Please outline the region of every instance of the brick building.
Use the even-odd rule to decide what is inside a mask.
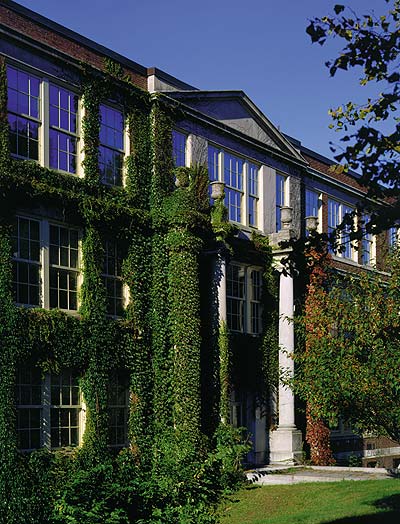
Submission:
[[[58,309],[75,318],[79,317],[85,276],[82,270],[82,243],[87,233],[87,224],[80,214],[59,203],[63,198],[60,179],[69,187],[68,177],[83,183],[78,189],[92,196],[92,181],[87,184],[90,147],[85,141],[85,119],[91,109],[85,102],[84,79],[88,74],[114,85],[100,94],[97,107],[99,127],[98,141],[97,186],[110,197],[115,189],[131,191],[127,167],[140,146],[128,115],[130,107],[137,107],[142,96],[146,99],[144,112],[150,115],[152,104],[161,104],[175,114],[170,139],[175,167],[188,167],[200,163],[208,166],[210,182],[224,182],[229,220],[237,226],[233,256],[218,250],[200,260],[208,277],[208,290],[202,290],[202,321],[209,322],[210,310],[228,326],[236,353],[241,353],[242,376],[236,376],[231,393],[230,418],[232,424],[247,427],[253,437],[253,449],[249,455],[249,462],[300,460],[302,452],[301,416],[296,413],[293,394],[280,385],[277,397],[261,401],[252,383],[252,359],[260,346],[263,332],[262,261],[251,241],[253,232],[268,237],[273,246],[276,271],[279,276],[279,322],[280,364],[293,370],[293,365],[283,350],[294,350],[293,325],[286,320],[292,316],[297,284],[280,270],[280,260],[288,252],[279,248],[280,241],[305,234],[305,217],[317,216],[319,232],[332,232],[365,196],[365,189],[358,184],[356,175],[335,173],[329,169],[333,162],[306,148],[297,140],[282,134],[242,91],[206,91],[195,88],[156,68],[146,68],[11,1],[1,0],[0,5],[1,51],[7,74],[9,145],[15,173],[24,171],[24,163],[39,165],[48,180],[53,176],[58,198],[40,197],[40,172],[36,172],[26,187],[18,187],[12,218],[13,299],[19,308]],[[43,446],[54,448],[82,445],[88,408],[79,386],[79,370],[67,368],[43,374],[39,368],[19,365],[16,375],[16,430],[21,450],[31,450]],[[127,315],[134,290],[121,269],[126,252],[119,245],[114,225],[109,229],[105,219],[100,229],[103,235],[103,261],[101,275],[106,297],[106,315],[117,323]],[[362,456],[365,464],[379,463],[391,467],[400,457],[398,445],[385,439],[361,439],[343,424],[331,434],[339,461],[355,453]],[[333,256],[335,267],[347,271],[382,268],[383,253],[397,237],[393,230],[377,238],[366,234],[359,250],[347,242],[344,251]],[[128,442],[129,384],[124,373],[114,374],[108,402],[108,445],[125,446]],[[216,311],[206,306],[213,279],[218,297]],[[203,405],[203,425],[208,412]],[[203,393],[208,381],[203,380]]]

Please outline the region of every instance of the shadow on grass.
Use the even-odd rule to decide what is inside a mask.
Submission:
[[[376,507],[386,511],[379,513],[348,517],[326,522],[323,524],[399,524],[400,520],[400,494],[396,494],[377,500],[372,504]]]

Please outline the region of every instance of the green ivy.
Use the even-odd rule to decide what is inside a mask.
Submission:
[[[201,362],[202,328],[200,321],[201,298],[208,290],[200,285],[200,258],[222,236],[227,243],[231,230],[222,201],[210,214],[207,169],[203,166],[174,169],[171,130],[178,113],[153,96],[141,91],[127,81],[119,64],[105,63],[105,75],[83,68],[81,92],[83,96],[84,177],[80,178],[55,172],[30,161],[16,161],[10,158],[8,140],[6,73],[4,61],[0,61],[0,182],[2,202],[0,228],[0,524],[95,523],[121,524],[131,522],[214,522],[216,506],[231,467],[238,472],[237,459],[244,451],[236,436],[219,428],[215,447],[203,433],[201,417]],[[69,223],[79,224],[82,230],[82,275],[79,314],[72,316],[58,310],[16,308],[10,287],[12,279],[10,219],[28,200],[32,206],[58,209]],[[52,451],[44,449],[24,456],[17,451],[14,391],[17,368],[27,365],[37,367],[44,373],[73,369],[79,377],[86,405],[86,425],[81,449]],[[125,187],[109,187],[101,184],[98,157],[101,101],[111,97],[123,105],[129,132],[130,152],[125,165]],[[114,319],[106,316],[106,291],[102,276],[104,241],[110,234],[124,245],[125,252],[121,278],[130,292],[124,318]],[[124,371],[130,380],[130,394],[128,431],[130,447],[114,456],[108,447],[108,393],[110,381],[115,371]],[[229,339],[222,325],[220,333],[220,348],[215,348],[215,361],[221,355],[221,417],[228,419]]]

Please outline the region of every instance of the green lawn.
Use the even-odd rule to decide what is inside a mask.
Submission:
[[[378,524],[400,524],[400,479],[389,480],[347,481],[327,483],[308,483],[293,485],[261,486],[250,486],[233,495],[224,505],[222,509],[223,516],[220,524]]]

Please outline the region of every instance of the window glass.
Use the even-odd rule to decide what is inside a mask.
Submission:
[[[49,138],[49,159],[50,167],[72,173],[76,173],[77,150],[77,126],[78,96],[71,92],[55,85],[50,84],[49,89],[49,109],[50,113],[49,120],[50,125]]]
[[[173,155],[174,163],[176,167],[186,166],[186,142],[187,138],[186,135],[173,129],[172,133],[172,137]]]
[[[208,148],[208,167],[209,177],[211,181],[218,181],[219,179],[219,157],[220,151],[216,147],[209,145]]]
[[[245,277],[245,268],[238,265],[229,264],[227,268],[227,319],[229,330],[243,332],[245,331],[245,288],[246,284]]]
[[[42,380],[39,368],[32,367],[28,369],[21,369],[17,372],[15,392],[16,414],[16,426],[18,445],[20,449],[25,450],[38,449],[41,445],[41,428],[42,406]]]
[[[110,107],[104,105],[100,105],[100,119],[101,117],[100,132],[99,166],[102,182],[111,185],[122,185],[122,174],[124,155],[124,120],[122,112]]]
[[[370,265],[372,262],[372,251],[373,237],[372,233],[366,231],[366,225],[370,221],[370,217],[368,215],[364,215],[363,220],[364,224],[363,225],[362,252],[361,255],[361,263],[364,265]]]
[[[350,224],[346,225],[342,231],[336,232],[337,228],[343,221],[346,217],[354,212],[353,208],[344,204],[331,199],[328,199],[328,235],[337,235],[337,239],[342,246],[342,250],[334,250],[330,245],[329,251],[335,254],[346,258],[353,259],[354,255],[354,250],[350,240],[350,235],[352,228]]]
[[[106,240],[104,246],[103,282],[104,282],[106,290],[107,304],[107,314],[114,316],[123,316],[123,294],[122,271],[122,262],[121,247],[114,241]]]
[[[307,189],[305,195],[305,216],[308,217],[318,217],[319,215],[320,202],[319,195],[317,192],[310,190]]]
[[[237,263],[232,263],[227,266],[226,296],[227,304],[227,322],[228,328],[232,331],[255,334],[260,334],[262,330],[262,301],[262,271],[253,267],[244,266]]]
[[[16,217],[13,227],[12,235],[13,263],[13,276],[12,280],[13,292],[15,302],[25,305],[36,306],[40,306],[40,270],[41,266],[40,261],[40,224],[38,221],[22,217]]]
[[[60,226],[54,225],[50,225],[50,244],[49,248],[50,264],[50,307],[71,310],[77,310],[78,268],[78,231]]]
[[[111,446],[126,446],[128,439],[127,433],[128,411],[129,389],[129,380],[127,375],[123,373],[114,373],[109,383],[108,400],[109,437],[109,442]]]
[[[81,408],[80,392],[77,378],[69,371],[64,371],[59,375],[52,374],[50,380],[50,419],[51,447],[56,448],[68,446],[75,446],[79,444],[79,416]]]
[[[228,210],[229,220],[236,222],[241,222],[242,195],[243,193],[243,166],[244,164],[243,160],[229,153],[224,152],[224,181],[226,186],[225,193],[225,204]]]
[[[281,208],[287,204],[286,199],[287,201],[286,192],[286,182],[287,178],[281,174],[277,174],[276,177],[276,232],[280,231],[282,229],[281,216]]]
[[[7,66],[8,96],[8,115],[9,129],[10,151],[13,156],[21,159],[38,160],[39,156],[39,137],[40,115],[40,82],[38,78],[23,71],[18,70],[10,66]]]
[[[257,227],[257,218],[258,196],[258,166],[248,162],[248,222],[250,226]]]

